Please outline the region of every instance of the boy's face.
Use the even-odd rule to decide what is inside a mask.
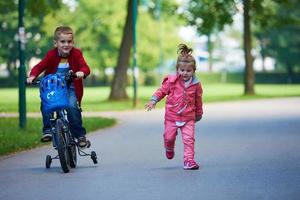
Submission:
[[[194,69],[193,64],[187,63],[180,63],[177,70],[178,74],[181,75],[184,81],[188,81],[194,74],[195,70]]]
[[[54,44],[57,48],[60,56],[65,57],[67,57],[70,53],[71,49],[74,47],[73,36],[72,34],[67,34],[61,33],[58,38],[57,40],[54,40]]]

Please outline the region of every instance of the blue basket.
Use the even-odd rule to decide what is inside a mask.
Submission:
[[[65,81],[64,77],[57,74],[49,74],[43,78],[40,84],[40,96],[42,103],[42,108],[44,112],[53,112],[58,110],[65,109],[69,107],[68,93],[66,81]]]

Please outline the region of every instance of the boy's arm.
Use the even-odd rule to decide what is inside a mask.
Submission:
[[[27,83],[32,84],[34,80],[36,77],[35,76],[31,76],[27,78],[26,81]]]
[[[203,109],[202,96],[203,92],[202,87],[200,82],[198,86],[197,85],[196,94],[195,104],[196,108],[196,121],[197,121],[201,120],[203,113]]]
[[[77,56],[78,60],[78,63],[79,69],[76,73],[76,74],[80,79],[80,77],[82,78],[88,76],[90,73],[90,69],[85,60],[81,51],[79,51],[79,55]],[[78,73],[77,75],[77,72],[83,72],[83,76],[82,73]]]
[[[49,61],[49,51],[44,58],[36,65],[31,69],[29,76],[29,78],[32,77],[33,79],[37,77],[43,72],[45,71],[47,64]]]

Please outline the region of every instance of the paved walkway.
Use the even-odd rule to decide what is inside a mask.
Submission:
[[[150,112],[142,111],[137,111],[114,113],[106,113],[106,116],[113,116],[119,118],[118,126],[102,130],[96,131],[89,136],[92,142],[91,150],[95,150],[99,157],[99,164],[94,165],[91,159],[80,157],[78,161],[78,167],[67,174],[63,174],[58,161],[54,161],[50,169],[45,169],[45,155],[55,153],[50,146],[47,146],[0,158],[0,199],[21,200],[41,199],[45,200],[52,199],[92,200],[96,199],[111,200],[119,199],[126,200],[193,200],[197,199],[214,200],[224,199],[245,200],[261,199],[266,200],[299,199],[300,195],[300,122],[300,98],[290,98],[286,99],[276,99],[208,104],[204,106],[205,114],[202,121],[196,125],[196,159],[203,167],[197,171],[186,171],[182,169],[183,150],[181,137],[177,137],[176,148],[176,154],[174,160],[167,160],[164,155],[162,136],[163,126],[163,110],[159,109]]]

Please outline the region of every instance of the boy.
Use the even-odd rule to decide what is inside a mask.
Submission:
[[[73,32],[71,28],[67,26],[60,26],[55,29],[54,35],[54,44],[55,48],[51,49],[41,61],[36,65],[32,69],[27,79],[27,83],[32,83],[35,78],[39,76],[43,71],[45,75],[50,74],[54,74],[56,73],[64,76],[70,69],[74,72],[77,77],[71,84],[68,92],[68,96],[70,105],[67,110],[67,114],[70,125],[70,130],[73,136],[78,139],[79,147],[83,148],[87,146],[89,143],[85,137],[86,131],[82,124],[82,118],[80,104],[82,99],[83,93],[83,83],[82,79],[90,74],[90,70],[80,50],[74,47],[74,43]],[[49,113],[44,113],[41,106],[41,110],[43,119],[43,135],[41,139],[42,142],[48,142],[52,140],[51,128],[50,123],[50,117]]]

